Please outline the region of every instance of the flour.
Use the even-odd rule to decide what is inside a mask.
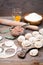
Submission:
[[[25,19],[28,21],[31,21],[36,22],[41,20],[43,18],[41,16],[36,13],[31,13],[26,16],[25,15]]]

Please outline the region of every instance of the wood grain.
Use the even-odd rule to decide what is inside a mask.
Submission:
[[[0,16],[8,15],[6,16],[12,15],[12,9],[18,7],[20,7],[22,10],[23,14],[32,12],[36,12],[42,14],[43,14],[43,0],[0,0]]]

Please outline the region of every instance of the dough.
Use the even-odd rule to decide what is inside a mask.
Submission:
[[[37,49],[34,49],[30,50],[29,54],[32,56],[34,56],[38,55],[38,50]]]
[[[15,49],[11,48],[6,50],[5,49],[5,54],[8,54],[9,55],[14,53],[15,51]]]
[[[39,31],[39,33],[43,35],[43,29],[42,27]]]
[[[14,41],[10,40],[4,42],[6,46],[10,46],[14,45]]]
[[[27,40],[26,40],[22,42],[22,45],[23,47],[27,47],[31,46],[31,42]]]
[[[28,41],[31,36],[32,38],[32,34],[31,33],[27,33],[26,35],[25,33],[25,37]]]
[[[36,39],[39,40],[43,39],[43,36],[39,34],[39,35],[36,36]]]
[[[37,31],[33,31],[32,34],[35,38],[37,35],[39,35],[39,32]]]
[[[41,42],[42,41],[36,41],[34,44],[35,47],[37,48],[41,48],[43,46]]]
[[[34,37],[30,37],[29,40],[32,44],[33,43],[36,41],[36,38]]]
[[[22,42],[26,39],[25,38],[22,34],[21,36],[19,36],[17,40],[19,41],[17,42]]]

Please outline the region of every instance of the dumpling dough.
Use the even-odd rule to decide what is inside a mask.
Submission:
[[[43,39],[43,36],[39,34],[39,35],[36,36],[36,39],[39,40]]]
[[[22,36],[19,36],[17,40],[19,41],[17,42],[23,42],[25,39],[25,37],[21,35]]]
[[[25,33],[25,38],[28,40],[31,36],[32,38],[32,34],[31,33],[27,33],[26,35]]]
[[[37,49],[34,49],[30,50],[29,54],[32,56],[34,56],[38,55],[38,50]]]
[[[43,46],[41,42],[42,41],[36,41],[34,45],[36,48],[41,48]]]
[[[43,35],[43,28],[39,30],[39,33]]]
[[[14,45],[14,41],[10,40],[4,42],[6,46],[10,46]]]
[[[33,43],[36,41],[36,38],[34,37],[30,37],[29,40],[32,44]]]
[[[32,45],[31,44],[31,42],[27,40],[26,40],[22,42],[22,46],[25,47]]]
[[[35,38],[37,35],[39,35],[39,32],[37,31],[33,31],[32,34]]]

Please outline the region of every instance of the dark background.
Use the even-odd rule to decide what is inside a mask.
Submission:
[[[36,12],[43,15],[43,0],[0,0],[0,16],[5,16],[3,15],[7,16],[6,15],[8,16],[12,14],[12,10],[13,8],[18,7],[22,9],[23,14],[32,12]]]

